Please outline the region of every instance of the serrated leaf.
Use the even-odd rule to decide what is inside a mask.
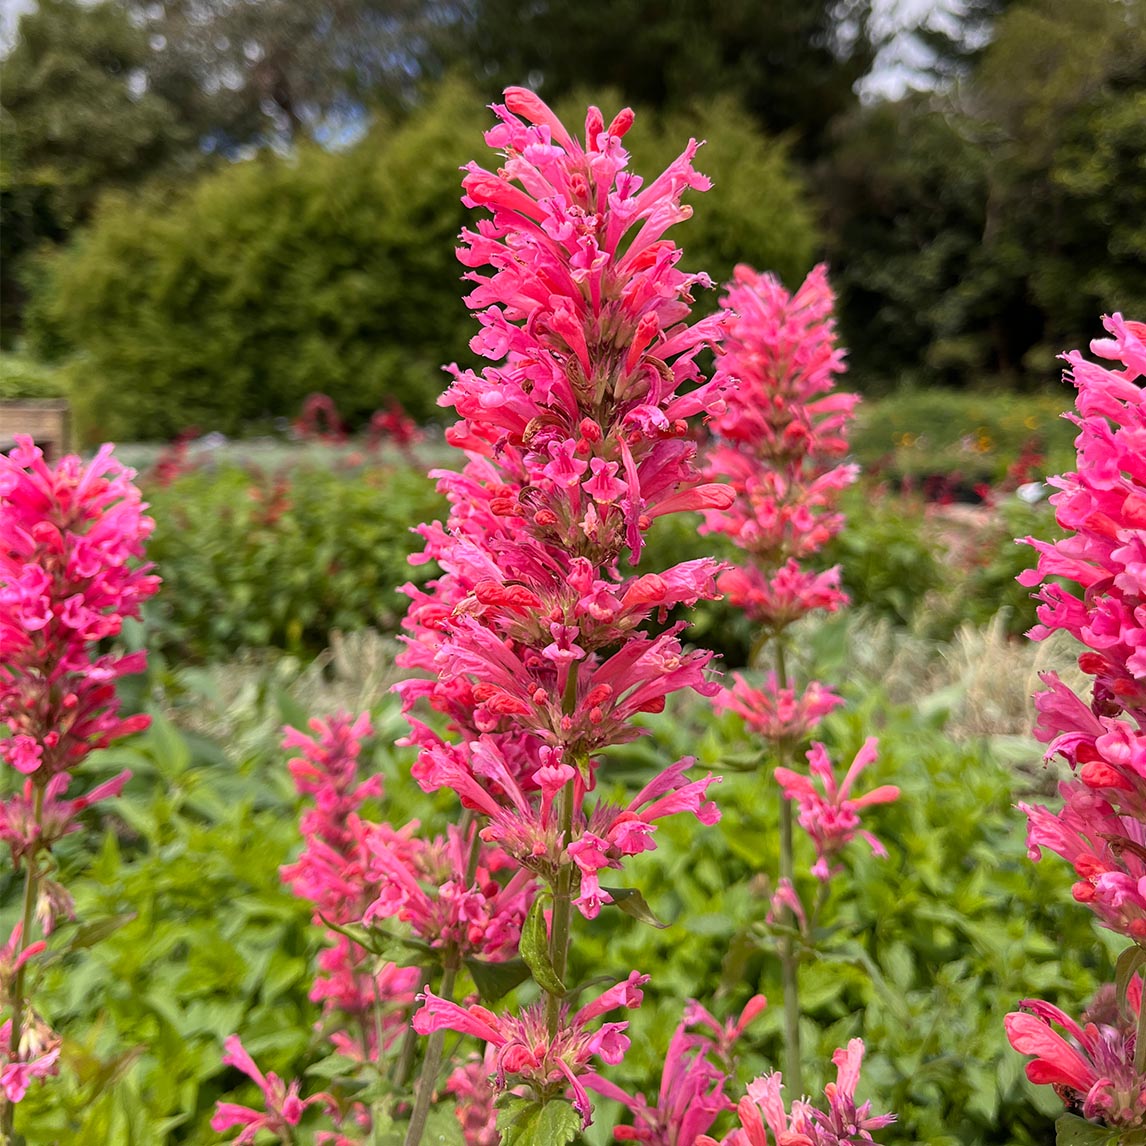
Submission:
[[[495,1002],[530,977],[530,968],[524,959],[519,958],[497,963],[490,963],[468,957],[464,961],[467,969],[473,978],[479,994],[484,1002]]]
[[[669,925],[661,921],[652,911],[639,890],[631,888],[622,888],[604,887],[601,889],[609,894],[615,904],[621,911],[639,921],[659,929],[666,929]]]
[[[137,917],[136,912],[127,912],[81,925],[76,931],[67,946],[67,950],[74,951],[90,948],[110,936]]]
[[[1128,948],[1121,953],[1116,963],[1115,983],[1116,987],[1116,999],[1121,1008],[1127,1001],[1129,984],[1135,973],[1146,961],[1146,951],[1137,945]]]
[[[554,1099],[544,1104],[523,1099],[514,1099],[498,1113],[497,1129],[501,1137],[501,1146],[565,1146],[577,1136],[582,1127],[582,1119],[568,1102]]]
[[[1119,1137],[1108,1128],[1094,1125],[1075,1115],[1065,1114],[1055,1122],[1056,1136],[1056,1146],[1116,1146]]]
[[[533,902],[522,929],[519,950],[520,955],[531,971],[534,979],[548,994],[563,996],[566,990],[565,985],[557,974],[548,951],[548,936],[545,922],[543,897],[538,895]]]

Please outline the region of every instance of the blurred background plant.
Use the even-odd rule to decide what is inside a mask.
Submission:
[[[172,438],[191,424],[232,434],[253,419],[294,415],[308,391],[328,392],[354,427],[391,396],[424,419],[441,389],[440,363],[469,353],[451,243],[462,221],[457,170],[485,119],[480,107],[507,83],[527,83],[557,106],[592,95],[609,105],[631,102],[643,116],[633,145],[639,166],[656,166],[683,134],[708,139],[701,163],[716,185],[686,242],[686,258],[721,282],[740,259],[778,272],[791,287],[819,256],[832,262],[854,386],[871,394],[917,388],[907,406],[929,425],[903,424],[900,434],[928,435],[935,386],[961,391],[1036,390],[1049,384],[1058,347],[1086,343],[1101,312],[1146,310],[1146,7],[1141,0],[1001,0],[911,5],[831,0],[677,4],[510,2],[263,0],[258,4],[178,0],[29,0],[16,26],[10,17],[1,110],[6,145],[0,167],[2,343],[61,366],[85,440]],[[896,460],[907,465],[913,448],[897,442]],[[980,457],[961,468],[978,481]]]

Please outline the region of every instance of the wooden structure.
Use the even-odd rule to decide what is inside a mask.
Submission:
[[[17,400],[0,400],[0,452],[6,452],[13,447],[15,435],[27,433],[42,450],[47,461],[52,462],[71,449],[71,422],[68,402],[63,399],[21,399]]]

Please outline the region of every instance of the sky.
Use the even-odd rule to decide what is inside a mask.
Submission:
[[[918,44],[905,35],[894,36],[894,31],[908,27],[923,18],[943,20],[957,7],[959,0],[875,0],[876,31],[893,33],[892,41],[879,55],[873,73],[861,82],[860,93],[866,101],[900,96],[919,78],[921,66],[927,61],[920,57]],[[19,16],[35,7],[35,0],[0,0],[0,54],[5,54],[13,41]]]

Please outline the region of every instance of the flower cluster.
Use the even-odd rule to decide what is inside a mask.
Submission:
[[[1076,387],[1077,471],[1050,480],[1060,490],[1050,498],[1065,536],[1054,543],[1025,538],[1038,554],[1037,568],[1019,577],[1023,585],[1039,585],[1038,625],[1028,634],[1037,641],[1063,630],[1086,648],[1077,663],[1094,681],[1085,699],[1052,673],[1043,674],[1045,690],[1036,696],[1036,736],[1047,745],[1046,759],[1061,755],[1074,775],[1059,785],[1062,808],[1019,804],[1028,817],[1028,842],[1032,860],[1048,847],[1068,861],[1075,871],[1074,899],[1090,907],[1102,925],[1146,948],[1146,630],[1146,405],[1140,383],[1146,376],[1146,324],[1127,321],[1117,314],[1103,320],[1110,338],[1091,342],[1094,355],[1121,365],[1108,369],[1072,351],[1066,376]],[[1132,980],[1125,1001],[1107,989],[1081,1025],[1047,1002],[1028,1000],[1005,1020],[1008,1037],[1016,1051],[1036,1056],[1026,1069],[1032,1082],[1052,1084],[1071,1110],[1108,1127],[1146,1128],[1146,1081],[1135,1049],[1141,1008],[1141,984]],[[1057,579],[1075,583],[1076,592]]]
[[[311,735],[288,727],[283,747],[301,752],[288,765],[299,793],[313,798],[315,804],[303,813],[300,825],[305,847],[296,862],[281,869],[281,878],[295,894],[315,904],[315,923],[343,926],[360,922],[379,891],[377,882],[368,878],[370,856],[362,841],[363,825],[359,814],[365,801],[382,796],[382,780],[377,774],[362,781],[359,776],[359,758],[364,740],[373,734],[369,718],[339,713],[328,721],[311,720]],[[324,1014],[335,1027],[330,1036],[337,1049],[354,1059],[374,1060],[383,1048],[377,1045],[379,1032],[387,1043],[397,1036],[404,1025],[402,1012],[412,1003],[419,976],[417,969],[383,964],[358,944],[327,927],[329,944],[319,956],[319,973],[310,998],[323,1004]],[[375,1021],[375,1013],[381,1000],[389,1009]],[[361,1038],[349,1032],[365,1032]]]
[[[1019,578],[1026,585],[1044,582],[1037,595],[1039,624],[1029,635],[1037,641],[1061,629],[1087,647],[1079,658],[1079,668],[1095,679],[1088,700],[1078,696],[1052,673],[1045,676],[1046,690],[1035,699],[1040,714],[1035,734],[1048,745],[1047,756],[1062,755],[1075,775],[1060,785],[1064,806],[1056,813],[1043,806],[1020,805],[1029,817],[1028,837],[1033,859],[1046,846],[1073,864],[1077,877],[1073,897],[1090,906],[1104,926],[1146,944],[1146,900],[1140,883],[1146,874],[1146,615],[1146,459],[1146,402],[1136,380],[1146,377],[1146,324],[1127,322],[1117,315],[1104,320],[1112,338],[1091,344],[1096,355],[1122,363],[1122,369],[1106,369],[1074,352],[1068,355],[1068,378],[1077,386],[1078,470],[1051,481],[1060,489],[1050,498],[1066,537],[1053,543],[1026,538],[1038,553],[1037,568]],[[1051,577],[1074,581],[1080,591],[1073,592]]]
[[[655,820],[684,810],[711,824],[718,816],[705,791],[714,778],[686,779],[691,760],[678,761],[624,807],[591,802],[601,750],[639,735],[633,718],[663,709],[668,695],[681,688],[714,694],[705,672],[712,654],[683,648],[678,624],[651,636],[641,628],[652,616],[717,595],[717,561],[687,561],[661,573],[626,575],[621,562],[636,564],[652,521],[669,512],[730,506],[732,489],[702,480],[686,418],[723,411],[724,384],[703,380],[695,359],[702,351],[717,349],[725,315],[688,323],[692,289],[709,279],[677,269],[680,251],[664,232],[692,213],[680,196],[709,185],[692,167],[696,142],[648,185],[629,171],[622,141],[634,118],[624,110],[607,125],[597,108],[589,109],[583,141],[575,138],[536,95],[509,88],[486,141],[504,156],[497,172],[471,164],[464,179],[466,205],[490,212],[463,235],[459,256],[474,287],[467,300],[482,325],[471,347],[490,362],[481,372],[457,369],[442,402],[460,415],[446,439],[467,454],[462,472],[435,473],[451,507],[448,523],[423,526],[424,560],[438,562],[442,575],[411,595],[402,665],[427,674],[397,686],[408,714],[422,701],[449,719],[450,741],[411,715],[410,742],[420,750],[413,774],[427,792],[450,787],[482,822],[481,837],[549,886],[555,899],[550,943],[561,966],[570,904],[590,918],[610,901],[598,873],[654,846]],[[627,1044],[615,1023],[592,1035],[583,1027],[589,1007],[572,1016],[554,997],[536,1014],[476,1018],[428,992],[415,1026],[427,1032],[452,1023],[498,1046],[498,1085],[527,1081],[548,1095],[563,1077],[587,1123],[590,1109],[579,1079],[593,1053],[615,1062]],[[641,996],[630,984],[630,1006]]]
[[[321,1092],[303,1100],[299,1094],[299,1082],[293,1082],[288,1086],[273,1072],[263,1073],[256,1065],[237,1036],[230,1036],[225,1042],[224,1064],[235,1067],[256,1083],[263,1094],[265,1110],[261,1111],[228,1102],[218,1102],[210,1124],[214,1131],[221,1132],[240,1127],[240,1132],[234,1140],[235,1146],[249,1146],[254,1143],[260,1130],[266,1130],[277,1135],[284,1141],[291,1141],[290,1130],[299,1124],[306,1109],[320,1103],[332,1114],[337,1113],[337,1105],[330,1095]]]
[[[747,1027],[766,1007],[765,997],[757,995],[751,999],[736,1020],[722,1024],[696,1000],[688,1001],[682,1021],[673,1035],[666,1054],[661,1085],[654,1106],[641,1094],[632,1097],[613,1084],[595,1075],[586,1080],[588,1086],[604,1097],[620,1102],[633,1114],[633,1125],[615,1127],[614,1136],[619,1141],[636,1141],[651,1146],[693,1146],[699,1136],[708,1131],[721,1113],[735,1108],[725,1093],[736,1045]]]
[[[592,1109],[582,1078],[591,1059],[596,1056],[608,1064],[619,1064],[628,1048],[627,1021],[611,1021],[590,1030],[588,1023],[617,1008],[637,1008],[644,998],[641,989],[649,977],[633,971],[626,981],[617,984],[572,1015],[564,1004],[557,1034],[550,1033],[544,1003],[525,1008],[519,1016],[507,1013],[496,1014],[477,1004],[467,1007],[439,998],[428,990],[424,993],[424,1005],[414,1018],[415,1029],[423,1035],[443,1028],[476,1037],[495,1049],[492,1062],[498,1086],[504,1090],[509,1075],[533,1088],[540,1099],[546,1097],[553,1082],[571,1087],[574,1107],[588,1126]]]
[[[705,1134],[695,1139],[695,1146],[768,1146],[769,1131],[776,1146],[862,1146],[875,1141],[870,1132],[886,1127],[896,1120],[895,1114],[872,1115],[870,1101],[857,1106],[855,1098],[864,1051],[863,1040],[856,1038],[832,1055],[838,1078],[824,1087],[827,1110],[822,1110],[805,1100],[794,1101],[790,1114],[785,1108],[782,1096],[782,1077],[778,1072],[764,1076],[747,1085],[747,1094],[735,1107],[741,1125],[718,1142]]]
[[[823,744],[815,742],[807,754],[811,776],[807,776],[786,768],[775,768],[775,775],[787,799],[795,801],[799,808],[799,823],[811,838],[816,848],[817,860],[811,871],[824,884],[840,869],[831,867],[834,858],[858,834],[866,841],[875,855],[886,858],[886,849],[870,832],[860,829],[860,811],[867,806],[898,800],[899,788],[893,785],[883,785],[861,796],[851,797],[852,787],[861,772],[876,759],[877,743],[876,738],[868,738],[855,757],[842,781],[837,783],[832,763]]]
[[[116,687],[119,677],[144,670],[145,654],[100,650],[120,634],[125,617],[138,617],[142,602],[157,591],[159,581],[142,562],[144,541],[153,527],[129,471],[104,446],[89,464],[69,455],[50,467],[30,438],[20,435],[8,456],[0,455],[0,722],[10,734],[0,741],[0,759],[25,778],[17,792],[0,802],[0,836],[25,878],[25,917],[0,955],[0,992],[11,1015],[0,1028],[0,1084],[5,1130],[11,1130],[12,1105],[22,1100],[31,1080],[56,1072],[60,1041],[40,1019],[25,996],[27,960],[44,948],[29,935],[33,921],[49,936],[60,919],[75,917],[68,890],[49,878],[51,849],[60,838],[79,829],[81,813],[96,803],[119,794],[130,775],[126,771],[82,795],[66,798],[77,769],[89,752],[148,725],[146,715],[120,716]]]
[[[1104,1126],[1127,1128],[1146,1128],[1146,1072],[1135,1066],[1135,1049],[1142,991],[1140,978],[1134,977],[1129,984],[1126,1010],[1120,1008],[1110,985],[1102,988],[1080,1025],[1055,1006],[1039,1000],[1023,1000],[1020,1011],[1006,1015],[1005,1024],[1008,1040],[1018,1053],[1035,1056],[1026,1066],[1026,1075],[1033,1083],[1053,1086],[1066,1105],[1088,1119],[1099,1119]]]
[[[144,515],[139,490],[130,482],[134,474],[114,459],[106,445],[86,467],[78,457],[67,456],[51,468],[29,438],[19,435],[16,448],[0,462],[0,718],[12,734],[0,743],[0,758],[25,775],[36,775],[38,784],[75,768],[90,751],[146,726],[147,716],[119,717],[114,682],[145,667],[145,653],[98,653],[99,643],[117,636],[126,617],[138,617],[141,603],[158,589],[158,579],[137,562],[154,523]]]
[[[713,421],[717,437],[707,456],[706,476],[725,479],[737,496],[729,509],[705,513],[705,530],[726,534],[748,556],[748,565],[723,573],[719,584],[731,602],[767,630],[778,630],[815,608],[833,611],[847,600],[839,588],[838,568],[819,575],[802,569],[798,561],[819,551],[844,524],[834,505],[841,490],[857,478],[857,467],[839,462],[847,450],[846,430],[859,397],[834,390],[834,375],[843,371],[843,353],[835,346],[832,293],[824,265],[816,266],[793,296],[787,293],[776,277],[740,265],[721,303],[731,318],[719,375],[735,379],[739,385],[727,396],[727,409]]]

